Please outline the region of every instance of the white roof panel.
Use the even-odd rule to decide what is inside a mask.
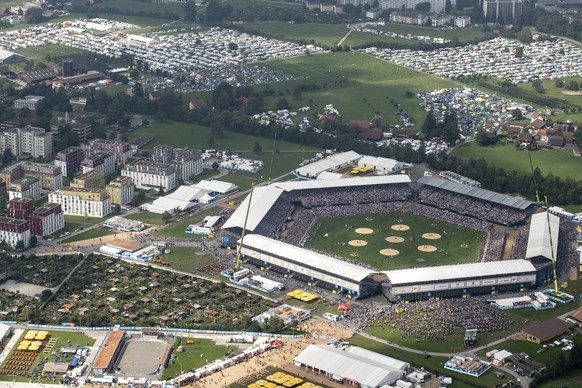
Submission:
[[[362,353],[345,351],[329,345],[315,345],[311,344],[303,351],[295,357],[294,362],[301,364],[308,365],[331,374],[357,382],[363,386],[375,387],[390,384],[394,382],[402,376],[405,372],[401,370],[379,362],[368,354]]]
[[[339,173],[335,173],[326,171],[322,171],[317,177],[317,180],[330,180],[341,179],[345,177],[343,175]]]
[[[253,231],[259,224],[280,196],[284,191],[272,185],[271,186],[261,187],[254,187],[252,195],[252,202],[250,210],[248,212],[248,218],[246,227],[248,231]],[[241,203],[236,210],[224,224],[222,229],[236,228],[234,227],[243,228],[249,205],[250,193]]]
[[[358,165],[363,166],[363,165],[368,166],[373,166],[377,168],[383,169],[392,170],[399,167],[404,164],[396,160],[387,158],[371,156],[364,156],[358,161]]]
[[[182,185],[177,189],[173,192],[165,196],[166,198],[170,198],[178,200],[190,202],[203,196],[207,192],[201,189],[194,186],[190,186]]]
[[[322,172],[337,168],[340,166],[357,161],[362,156],[354,151],[348,151],[342,153],[334,154],[330,156],[312,163],[308,164],[297,169],[295,171],[296,174],[301,176],[314,178],[315,177]]]
[[[238,189],[239,187],[229,182],[225,182],[216,180],[207,181],[209,180],[202,180],[192,187],[194,187],[208,191],[212,191],[221,193],[225,193],[234,190]]]
[[[396,285],[425,282],[438,282],[486,276],[507,275],[522,273],[535,272],[535,268],[532,263],[526,260],[510,260],[508,261],[502,261],[478,263],[419,268],[387,271],[384,271],[392,285]]]
[[[405,174],[401,174],[397,175],[376,176],[364,177],[356,177],[338,180],[308,180],[276,183],[272,184],[286,191],[333,188],[342,187],[350,187],[374,185],[394,184],[411,182],[410,178]]]
[[[560,218],[554,214],[543,212],[532,215],[531,217],[529,234],[525,259],[541,256],[551,260],[553,250],[553,257],[557,259],[557,251],[559,232]],[[550,241],[550,229],[548,226],[548,218],[551,229],[551,244]]]
[[[292,260],[302,265],[321,270],[357,282],[359,282],[371,274],[377,272],[344,261],[299,247],[295,246],[256,234],[249,234],[244,237],[244,247],[261,250],[263,252]]]

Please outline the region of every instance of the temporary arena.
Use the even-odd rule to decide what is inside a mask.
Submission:
[[[428,298],[491,293],[537,287],[552,276],[552,258],[558,258],[559,246],[560,219],[539,209],[530,201],[434,177],[424,177],[414,182],[405,174],[342,179],[283,182],[256,188],[242,203],[224,224],[222,229],[240,237],[246,221],[246,233],[241,249],[242,257],[249,263],[337,292],[360,298],[381,292],[391,300],[415,300]],[[309,250],[304,247],[320,218],[394,213],[407,212],[482,232],[487,236],[481,247],[478,263],[388,271],[381,271],[347,259]],[[548,222],[552,231],[550,236]]]

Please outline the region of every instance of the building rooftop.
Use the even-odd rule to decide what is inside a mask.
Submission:
[[[93,366],[93,368],[98,369],[106,369],[110,365],[113,356],[118,347],[119,347],[125,333],[125,331],[112,331],[108,335],[104,345],[101,349]]]
[[[104,194],[106,190],[94,188],[79,188],[65,187],[57,191],[59,194],[66,195],[69,193],[67,192],[74,193],[95,193]]]
[[[53,203],[48,203],[34,210],[32,214],[30,215],[35,215],[36,213],[40,213],[40,214],[51,211],[52,210],[57,207],[59,207],[62,205]]]
[[[15,219],[4,217],[0,217],[0,223],[5,224],[20,225],[25,224],[29,221],[23,220]]]
[[[11,186],[24,185],[26,185],[34,183],[35,181],[38,182],[39,180],[39,178],[38,177],[28,176],[24,176],[24,177],[11,182]]]
[[[539,338],[542,342],[553,338],[564,333],[573,325],[558,318],[553,318],[546,321],[542,322],[527,329],[525,329],[526,334]]]

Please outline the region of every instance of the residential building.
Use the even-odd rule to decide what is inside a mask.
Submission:
[[[0,217],[0,241],[5,241],[11,248],[15,248],[18,242],[22,241],[24,245],[24,248],[28,247],[30,242],[30,235],[29,222],[25,220],[12,219],[3,217]]]
[[[381,16],[382,12],[383,11],[379,8],[371,8],[367,11],[366,12],[366,17],[370,19],[377,19]]]
[[[82,97],[72,97],[69,101],[73,109],[73,111],[84,111],[86,106],[87,100],[86,98]]]
[[[470,26],[471,24],[471,17],[469,16],[457,16],[459,17],[455,17],[453,21],[455,27],[462,28],[466,28]]]
[[[130,177],[137,188],[150,189],[157,189],[161,187],[166,191],[173,189],[176,185],[176,171],[174,166],[170,164],[157,163],[146,159],[142,159],[130,165],[125,166],[121,173],[121,175]]]
[[[99,152],[94,154],[86,156],[81,164],[82,172],[86,173],[93,170],[98,170],[102,172],[106,176],[112,174],[115,170],[115,158],[114,154],[105,152]]]
[[[380,0],[379,5],[382,10],[386,10],[390,9],[397,10],[414,10],[416,6],[421,3],[428,2],[431,4],[430,11],[434,13],[443,14],[446,12],[446,0]],[[337,4],[348,4],[349,2],[355,0],[339,0]],[[451,1],[453,8],[456,4],[456,0]],[[372,1],[367,1],[371,6]]]
[[[431,23],[433,27],[439,27],[444,26],[452,22],[454,16],[450,15],[436,15],[431,18]]]
[[[0,151],[3,151],[9,148],[15,156],[29,155],[35,158],[41,157],[48,158],[52,155],[52,133],[47,133],[45,129],[35,127],[27,126],[24,128],[9,128],[0,132]]]
[[[201,152],[196,150],[191,150],[187,148],[176,148],[166,145],[155,146],[152,158],[155,163],[170,164],[174,166],[176,171],[176,179],[181,179],[185,181],[190,180],[192,175],[197,175],[202,173],[203,167]]]
[[[7,212],[8,217],[21,220],[28,220],[30,215],[34,210],[35,202],[30,198],[16,198],[9,201],[8,205]]]
[[[27,176],[37,176],[40,180],[40,185],[42,189],[54,191],[63,187],[63,182],[62,171],[60,167],[53,165],[40,163],[26,162],[22,161],[5,168],[0,174],[0,179],[4,181],[7,187],[10,187],[11,182]]]
[[[125,165],[128,159],[132,157],[132,150],[129,143],[125,142],[110,140],[96,139],[82,144],[82,149],[85,151],[86,155],[92,155],[100,152],[104,152],[113,154],[115,158],[115,162],[117,166]]]
[[[55,165],[61,167],[61,171],[67,176],[71,176],[81,168],[81,164],[84,159],[84,151],[79,147],[70,147],[57,153],[54,160]]]
[[[9,188],[8,193],[10,200],[17,198],[31,198],[32,200],[36,200],[40,198],[41,192],[40,181],[38,177],[30,176],[25,176],[25,177],[12,181]]]
[[[69,125],[71,126],[71,130],[78,138],[80,142],[86,141],[91,133],[93,127],[89,124],[81,123],[70,123]]]
[[[131,178],[126,176],[120,176],[109,183],[106,187],[107,192],[111,199],[111,204],[125,205],[129,203],[133,200],[135,190],[135,186]]]
[[[512,21],[521,14],[523,8],[523,4],[521,0],[484,0],[482,5],[484,14],[487,20],[487,21],[498,22],[508,22]]]
[[[101,189],[105,188],[105,177],[102,171],[98,170],[91,170],[74,178],[70,185],[71,188],[92,188]]]
[[[32,235],[45,236],[50,235],[63,228],[65,225],[64,213],[60,204],[50,203],[37,209],[31,214],[29,219],[30,225],[30,232]]]
[[[49,194],[49,203],[55,203],[61,205],[65,215],[72,215],[92,217],[106,217],[111,211],[111,200],[106,191],[102,189],[82,188],[64,188]]]
[[[408,24],[419,25],[424,25],[428,22],[429,18],[429,14],[425,12],[415,11],[402,11],[400,12],[392,12],[389,17],[389,20],[392,22]]]
[[[41,103],[44,98],[43,96],[28,95],[23,99],[18,99],[14,101],[14,108],[19,109],[23,108],[27,108],[34,111],[35,110],[39,107]]]

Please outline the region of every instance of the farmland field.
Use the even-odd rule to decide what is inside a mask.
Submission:
[[[416,215],[404,213],[393,213],[380,215],[333,218],[322,218],[316,227],[312,238],[307,245],[312,248],[348,258],[353,261],[363,262],[381,270],[385,270],[476,262],[479,248],[481,243],[482,233],[462,228]],[[398,231],[390,228],[396,224],[404,224],[410,227],[410,230]],[[423,246],[432,246],[437,249],[433,252],[422,252],[418,249]],[[428,239],[422,236],[426,233],[433,233],[441,236],[436,239]],[[379,253],[384,249],[392,249],[400,252],[393,255]],[[384,239],[390,236],[399,237],[400,242],[389,242]],[[371,234],[362,234],[358,232],[358,228],[367,228],[371,230]],[[364,241],[366,246],[353,246],[349,244],[353,241]]]
[[[147,2],[136,0],[115,0],[115,2],[107,2],[94,5],[92,8],[98,13],[100,9],[114,7],[123,12],[129,11],[134,12],[139,11],[157,13],[161,15],[167,12],[176,14],[180,17],[184,17],[184,5],[179,3],[175,4],[158,2]]]
[[[276,38],[283,39],[314,41],[316,45],[335,46],[348,31],[348,29],[345,24],[327,24],[305,23],[268,22],[267,22],[253,22],[242,25],[247,29],[258,31]]]
[[[460,158],[465,159],[473,158],[477,159],[484,158],[490,164],[503,168],[507,171],[516,171],[523,174],[531,174],[531,169],[527,151],[518,151],[513,144],[501,145],[489,147],[480,147],[474,142],[470,142],[455,149],[452,154]],[[534,167],[538,167],[544,175],[550,173],[563,178],[568,177],[578,180],[582,180],[582,159],[576,156],[569,150],[539,150],[530,153]]]

